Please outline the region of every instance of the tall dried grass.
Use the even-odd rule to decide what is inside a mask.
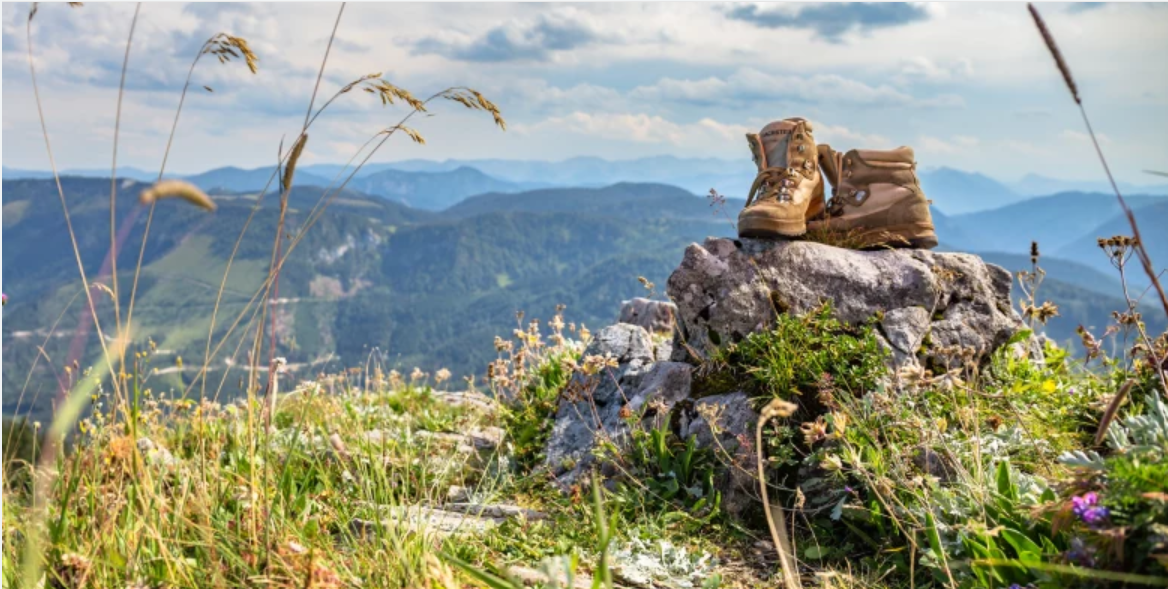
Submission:
[[[405,124],[418,113],[428,113],[427,105],[438,97],[454,101],[470,109],[488,112],[501,129],[506,124],[497,106],[472,88],[450,87],[423,100],[376,74],[366,75],[342,87],[317,108],[316,101],[345,7],[340,5],[314,85],[302,128],[287,152],[283,153],[246,219],[227,262],[212,311],[201,370],[185,387],[184,396],[198,390],[206,400],[209,369],[225,346],[234,349],[231,358],[237,357],[246,341],[250,341],[248,360],[249,377],[246,392],[251,408],[262,386],[258,379],[261,365],[270,366],[277,349],[275,318],[270,316],[271,300],[278,295],[278,281],[281,268],[314,225],[369,159],[399,130],[416,143],[425,143],[421,133]],[[116,337],[108,338],[93,295],[94,288],[106,286],[88,277],[55,161],[38,85],[32,28],[39,6],[33,3],[27,22],[28,60],[42,133],[78,270],[87,306],[85,320],[93,325],[102,350],[97,364],[83,374],[79,367],[76,381],[63,378],[57,408],[37,470],[34,513],[47,516],[46,500],[55,481],[63,440],[75,427],[93,390],[107,382],[113,391],[112,400],[128,434],[136,437],[141,403],[137,381],[138,356],[128,360],[126,353],[134,344],[134,312],[147,244],[159,200],[174,198],[213,213],[215,201],[190,183],[164,179],[180,121],[196,68],[205,55],[225,64],[241,59],[252,74],[258,72],[260,61],[246,39],[224,32],[213,35],[198,50],[188,70],[168,136],[156,184],[141,194],[140,201],[148,210],[134,271],[128,304],[123,304],[118,277],[117,260],[120,247],[117,211],[117,157],[128,66],[141,5],[135,7],[123,61],[115,116],[110,198],[110,249],[108,255]],[[358,87],[378,97],[384,106],[403,104],[409,109],[397,124],[376,131],[323,192],[303,224],[283,248],[286,215],[297,164],[305,149],[309,129],[337,99]],[[221,337],[215,337],[223,296],[235,257],[273,182],[279,182],[279,215],[267,276]],[[27,539],[22,576],[25,587],[35,586],[42,570],[42,528],[34,526]],[[274,475],[270,466],[253,471],[253,488],[263,487],[258,482]],[[267,362],[262,361],[264,326],[271,328]],[[259,455],[266,452],[253,443],[249,458],[267,464]],[[249,418],[250,435],[259,434],[255,419]],[[214,394],[216,399],[228,377],[226,370]],[[208,485],[210,472],[204,464],[201,474]],[[135,221],[133,216],[122,221],[124,226]],[[276,375],[270,369],[268,387]],[[262,527],[266,537],[270,530],[266,522]]]

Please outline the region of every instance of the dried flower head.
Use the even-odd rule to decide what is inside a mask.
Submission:
[[[210,39],[204,46],[202,53],[215,55],[221,63],[226,63],[233,59],[243,57],[249,70],[254,74],[258,72],[258,58],[251,50],[246,40],[226,33],[219,33]]]
[[[1142,321],[1142,316],[1138,311],[1134,311],[1123,312],[1113,311],[1112,316],[1120,326],[1138,326]]]
[[[151,205],[161,199],[174,197],[179,198],[208,211],[214,211],[216,207],[215,203],[198,187],[188,182],[180,180],[163,180],[140,194],[139,201],[145,205]]]
[[[1045,325],[1049,319],[1059,315],[1058,306],[1046,300],[1042,305],[1037,306],[1024,302],[1021,303],[1023,314],[1027,318],[1036,320]]]
[[[809,447],[822,440],[827,438],[827,424],[823,416],[819,416],[815,422],[805,422],[799,427],[804,437],[804,443]]]

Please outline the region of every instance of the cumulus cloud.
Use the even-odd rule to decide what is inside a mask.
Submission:
[[[677,123],[661,116],[642,113],[596,113],[575,112],[561,117],[551,117],[537,123],[528,125],[517,125],[515,129],[520,134],[531,135],[551,132],[558,133],[565,132],[627,142],[681,145],[711,139],[739,139],[750,130],[746,126],[723,123],[710,118],[704,118],[692,123]]]
[[[646,101],[674,101],[701,105],[722,103],[727,100],[750,102],[784,99],[810,103],[825,103],[864,106],[909,106],[943,108],[957,108],[965,105],[960,96],[944,95],[919,99],[885,84],[875,86],[836,74],[818,74],[807,76],[771,74],[750,68],[743,68],[725,79],[714,77],[697,80],[682,80],[665,78],[650,86],[641,86],[631,90],[630,97]]]
[[[866,32],[875,29],[895,27],[928,19],[930,14],[925,7],[913,4],[912,3],[830,3],[806,6],[794,9],[788,6],[766,4],[761,6],[753,4],[736,7],[728,11],[727,16],[732,19],[751,23],[757,26],[775,29],[779,28],[810,29],[829,42],[841,42],[845,34],[854,31]]]
[[[525,22],[511,22],[488,30],[480,35],[473,35],[451,32],[421,38],[413,43],[414,54],[435,54],[452,59],[475,62],[548,61],[555,51],[565,51],[587,46],[600,40],[602,36],[586,16],[578,11],[570,10],[545,14]]]

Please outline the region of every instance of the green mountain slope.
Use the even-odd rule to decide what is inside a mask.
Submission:
[[[296,247],[282,271],[276,311],[276,354],[287,358],[295,378],[363,364],[372,357],[400,370],[449,368],[458,375],[479,374],[494,355],[491,340],[515,326],[515,312],[525,311],[527,319],[550,317],[559,303],[567,306],[566,319],[595,328],[614,322],[622,300],[646,294],[639,277],[656,284],[658,296],[689,243],[734,232],[732,220],[742,201],[729,201],[717,216],[707,200],[670,186],[649,184],[620,184],[600,189],[552,189],[474,196],[441,213],[418,210],[383,198],[348,192],[341,194]],[[96,334],[74,341],[84,303],[70,243],[52,181],[39,180],[4,181],[4,279],[10,302],[3,312],[4,411],[14,412],[17,401],[45,412],[72,349],[81,351],[80,364],[91,365],[99,356]],[[188,386],[201,365],[217,293],[241,228],[257,203],[254,193],[214,194],[220,209],[210,215],[175,200],[158,204],[138,288],[134,318],[135,342],[156,342],[154,387],[165,389]],[[266,276],[277,219],[277,197],[268,194],[235,253],[216,321],[214,342],[226,341],[214,358],[207,392],[235,393],[246,376],[247,350],[255,335],[249,326],[258,292]],[[1049,278],[1040,297],[1058,302],[1064,311],[1047,329],[1055,340],[1068,341],[1078,323],[1101,326],[1121,303],[1101,274],[1080,265],[1048,259]],[[90,277],[112,288],[110,277],[96,278],[109,245],[108,180],[66,179],[64,185],[85,266]],[[117,225],[130,228],[118,263],[121,301],[128,303],[133,266],[147,215],[136,203],[143,184],[121,182]],[[292,235],[304,226],[324,191],[316,186],[296,187],[290,198],[287,226]],[[109,294],[99,289],[93,292],[103,326],[110,331],[115,319]],[[989,260],[1019,270],[1018,256],[989,256]],[[26,396],[18,395],[35,363]],[[224,341],[227,331],[242,316],[239,327]]]
[[[662,285],[688,243],[730,231],[730,226],[713,218],[704,200],[674,189],[645,188],[650,197],[638,199],[633,188],[622,188],[635,205],[624,209],[631,217],[570,211],[489,211],[463,218],[440,217],[380,198],[343,193],[297,247],[281,272],[276,352],[305,374],[329,361],[333,367],[361,365],[374,348],[388,363],[433,370],[444,366],[460,374],[478,373],[493,354],[490,342],[513,322],[515,311],[525,310],[529,317],[550,317],[557,304],[567,304],[569,319],[598,327],[614,320],[621,300],[645,293],[637,278],[642,275]],[[207,214],[176,201],[162,201],[156,212],[139,283],[134,318],[136,341],[153,340],[163,352],[158,358],[170,387],[179,384],[174,358],[183,357],[185,383],[201,363],[216,296],[237,237],[255,203],[255,194],[218,194],[218,211]],[[53,376],[66,363],[84,305],[70,245],[51,181],[12,181],[4,183],[5,226],[4,277],[11,300],[5,311],[4,336],[5,386],[19,390],[42,345],[50,361],[39,364],[33,379],[45,400],[53,394]],[[216,343],[241,313],[246,317],[217,355],[210,389],[237,389],[242,370],[225,371],[224,358],[234,354],[236,366],[246,364],[246,346],[239,347],[259,289],[266,275],[276,222],[276,197],[269,193],[237,250],[216,321]],[[111,287],[110,277],[96,278],[109,245],[108,182],[71,178],[64,185],[89,278]],[[119,200],[119,224],[131,227],[118,263],[122,302],[128,303],[132,269],[146,216],[135,202],[143,185],[125,182]],[[294,189],[288,212],[288,232],[296,233],[323,192],[312,186]],[[701,211],[702,219],[649,219],[655,209],[672,205],[681,211]],[[103,328],[112,332],[113,307],[107,294],[95,293]],[[80,363],[93,363],[99,348],[91,330]],[[6,412],[14,409],[5,396]]]
[[[1031,241],[1038,241],[1043,250],[1052,253],[1075,242],[1081,245],[1094,244],[1098,235],[1086,236],[1103,221],[1121,214],[1121,210],[1114,196],[1101,193],[1082,193],[1072,192],[1030,199],[1019,203],[987,211],[951,216],[951,221],[959,225],[970,242],[958,242],[942,236],[942,240],[955,246],[976,251],[997,251],[1023,254],[1028,252]],[[1129,206],[1136,209],[1166,200],[1160,196],[1136,195],[1127,197]]]
[[[1133,232],[1128,219],[1122,214],[1117,214],[1105,222],[1086,231],[1078,238],[1058,249],[1055,253],[1061,257],[1081,260],[1102,271],[1115,272],[1111,262],[1097,244],[1097,239],[1120,235],[1131,236]],[[1168,234],[1164,231],[1168,224],[1168,199],[1163,199],[1155,203],[1135,208],[1133,213],[1139,226],[1146,250],[1158,272],[1168,269]],[[1132,284],[1142,287],[1150,284],[1138,260],[1133,258],[1126,268],[1127,275]]]

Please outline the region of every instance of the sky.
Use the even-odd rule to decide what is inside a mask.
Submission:
[[[1075,106],[1023,3],[823,4],[622,3],[552,4],[350,3],[344,8],[323,77],[317,107],[356,77],[373,73],[422,97],[458,84],[476,88],[499,106],[509,125],[504,133],[489,118],[447,101],[411,123],[427,140],[423,146],[397,136],[370,160],[481,158],[560,160],[581,155],[620,159],[656,156],[750,159],[744,135],[776,119],[800,115],[815,123],[817,139],[838,149],[913,146],[921,167],[948,166],[1010,181],[1029,173],[1068,179],[1099,180],[1101,171]],[[168,172],[191,173],[226,165],[253,167],[275,163],[280,144],[297,136],[341,5],[321,3],[211,4],[142,4],[127,67],[118,164],[158,170],[190,64],[206,39],[221,31],[245,38],[259,58],[257,75],[239,61],[222,64],[207,56],[196,65],[167,166]],[[1038,4],[1067,59],[1114,171],[1124,181],[1147,184],[1162,180],[1141,170],[1168,170],[1168,4]],[[42,3],[32,23],[33,54],[48,128],[58,168],[108,168],[111,161],[119,80],[135,4],[86,4],[81,7]],[[28,63],[28,3],[3,3],[3,165],[15,168],[48,169],[48,160],[38,118]],[[347,162],[370,136],[396,123],[406,112],[401,104],[385,107],[369,93],[352,92],[339,96],[313,124],[302,164]]]

